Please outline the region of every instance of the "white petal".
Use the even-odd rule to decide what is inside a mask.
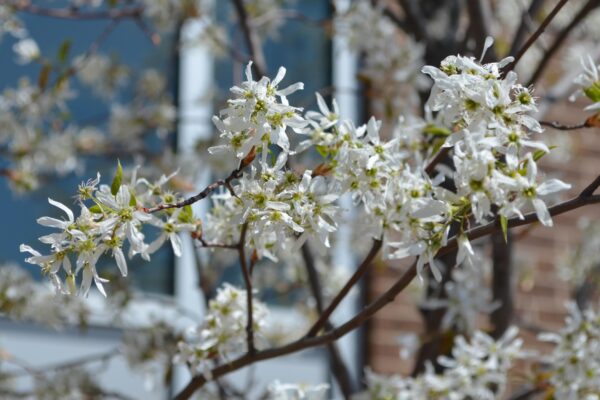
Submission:
[[[571,185],[563,182],[557,179],[551,179],[546,181],[539,186],[536,191],[540,195],[544,195],[564,190],[567,190],[571,188]]]
[[[182,253],[182,244],[181,239],[178,234],[174,233],[170,233],[169,237],[174,254],[178,257],[181,257]]]
[[[67,215],[70,222],[72,222],[74,221],[74,217],[73,213],[68,207],[61,203],[48,198],[48,202],[52,205],[53,205],[59,208],[64,211]]]
[[[543,225],[548,226],[552,226],[553,224],[551,217],[547,208],[544,202],[540,199],[532,199],[532,203],[535,209],[538,218]]]
[[[118,247],[114,249],[113,254],[117,263],[117,265],[123,277],[127,276],[128,270],[127,263],[123,252],[122,249]]]

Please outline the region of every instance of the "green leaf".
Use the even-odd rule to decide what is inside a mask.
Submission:
[[[134,207],[137,206],[137,200],[135,196],[135,194],[133,190],[130,190],[130,196],[131,194],[129,205]]]
[[[505,242],[507,242],[508,224],[508,220],[505,216],[501,215],[500,218],[500,222],[504,238]]]
[[[97,204],[95,204],[89,208],[89,211],[96,214],[102,214],[102,210],[100,206]]]
[[[540,149],[540,150],[535,151],[533,155],[533,160],[536,161],[537,161],[547,154],[549,154],[543,150]],[[550,151],[551,150],[558,147],[559,146],[552,145],[554,146],[549,146]]]
[[[433,124],[429,124],[424,128],[423,132],[430,135],[437,136],[446,137],[450,135],[451,133],[450,129],[443,127],[437,126]]]
[[[327,146],[318,145],[316,146],[315,147],[317,152],[324,158],[325,158],[328,156],[329,152],[329,150]]]
[[[594,102],[600,102],[600,82],[594,82],[591,86],[583,90],[585,95],[591,100]]]
[[[63,41],[59,49],[57,54],[57,58],[60,63],[65,63],[67,60],[71,47],[71,42],[70,40],[66,40],[64,41]]]
[[[184,206],[178,217],[179,222],[184,223],[193,223],[193,221],[194,217],[193,212],[191,205],[188,205]]]
[[[118,162],[117,169],[117,170],[112,182],[111,187],[111,192],[114,196],[115,195],[117,194],[121,186],[122,180],[123,170],[119,160]]]

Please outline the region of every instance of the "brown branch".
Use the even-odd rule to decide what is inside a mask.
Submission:
[[[572,125],[567,125],[554,121],[540,121],[540,125],[550,127],[554,129],[567,131],[588,128],[595,127],[590,119],[588,119],[581,123],[576,124]]]
[[[516,55],[514,60],[508,64],[502,69],[502,73],[505,74],[513,70],[519,61],[525,54],[528,50],[537,40],[558,13],[569,0],[560,0],[544,20],[538,28],[530,37]]]
[[[241,29],[246,42],[249,54],[253,62],[252,67],[254,71],[259,77],[265,75],[267,71],[267,66],[260,40],[256,32],[250,27],[249,18],[246,9],[242,0],[232,0],[235,7]]]
[[[163,210],[173,208],[181,208],[195,203],[205,198],[217,189],[222,186],[228,189],[233,196],[236,196],[235,192],[231,183],[234,180],[240,178],[245,167],[247,167],[253,161],[256,154],[255,148],[252,148],[249,153],[240,163],[239,167],[232,171],[228,177],[224,179],[218,180],[210,184],[196,195],[175,204],[163,204],[150,208],[143,208],[143,211],[147,213],[154,213]]]
[[[529,86],[535,83],[542,75],[554,55],[566,40],[570,32],[580,25],[582,20],[583,20],[596,8],[600,5],[600,0],[589,0],[581,9],[567,26],[555,37],[554,41],[541,58],[537,67],[526,86]]]
[[[515,56],[518,50],[521,46],[527,32],[532,19],[539,11],[544,4],[545,0],[532,0],[527,10],[522,13],[521,20],[520,24],[514,36],[509,54],[509,56]]]
[[[348,369],[342,358],[336,343],[332,342],[327,345],[327,349],[329,353],[332,372],[340,388],[345,399],[349,399],[353,391],[352,383]],[[324,309],[322,289],[312,252],[307,242],[302,246],[301,250],[307,273],[309,284],[319,316],[323,314]],[[328,320],[325,323],[325,329],[330,330],[334,328]]]
[[[214,379],[259,361],[270,359],[297,352],[302,350],[327,344],[340,338],[360,326],[373,315],[386,305],[394,300],[396,296],[410,284],[417,274],[415,261],[391,287],[374,301],[368,305],[356,315],[345,323],[319,336],[306,336],[289,344],[257,352],[253,354],[246,354],[225,364],[219,365],[211,371],[210,376]],[[584,189],[578,197],[556,205],[548,209],[551,216],[559,215],[587,205],[600,203],[600,195],[593,195],[594,191],[600,186],[600,176]],[[190,398],[196,390],[203,386],[208,381],[204,375],[194,377],[182,391],[176,396],[174,400],[184,400]],[[499,223],[493,222],[488,224],[474,228],[464,233],[471,240],[488,235],[501,229]],[[525,225],[537,221],[536,212],[526,214],[522,220],[517,217],[508,220],[508,228]],[[458,244],[456,236],[449,240],[447,245],[438,251],[438,256],[457,250]]]
[[[438,151],[438,152],[432,159],[426,167],[425,170],[426,173],[431,176],[431,175],[434,171],[436,166],[446,158],[450,150],[450,147],[443,147],[443,148]]]
[[[318,320],[315,322],[306,335],[307,338],[316,336],[325,325],[333,312],[349,292],[364,274],[379,251],[382,246],[382,240],[374,240],[370,251],[351,277],[325,310],[321,314]]]
[[[252,281],[248,267],[245,252],[247,228],[249,227],[247,222],[242,225],[240,240],[237,246],[240,264],[246,288],[247,296],[247,324],[246,328],[247,340],[247,350],[248,354],[254,354],[256,351],[254,344],[253,317],[253,290]]]

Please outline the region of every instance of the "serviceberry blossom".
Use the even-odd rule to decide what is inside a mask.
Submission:
[[[429,363],[425,372],[414,378],[406,378],[398,376],[387,377],[367,370],[367,382],[370,398],[379,400],[388,399],[413,399],[417,400],[448,399],[453,400],[472,399],[492,400],[500,398],[507,384],[507,374],[514,360],[522,356],[522,340],[517,337],[518,330],[512,327],[497,341],[481,331],[476,331],[470,341],[461,336],[456,338],[452,352],[452,357],[442,356],[437,360],[445,367],[442,373],[436,374]]]
[[[185,341],[179,342],[175,361],[187,364],[193,373],[208,374],[215,361],[228,358],[239,354],[247,350],[246,329],[248,319],[247,306],[247,292],[225,283],[217,292],[216,297],[209,302],[207,313],[202,324],[189,330]],[[253,330],[257,348],[266,346],[266,340],[263,334],[266,327],[266,319],[269,313],[267,307],[261,302],[254,300],[253,305]]]
[[[476,222],[492,216],[492,206],[498,206],[500,215],[509,218],[513,216],[523,217],[523,211],[533,206],[540,221],[549,227],[552,222],[546,206],[540,196],[568,189],[570,186],[558,180],[538,183],[536,160],[550,151],[545,144],[529,139],[530,132],[542,132],[541,125],[530,115],[538,110],[530,90],[518,84],[516,72],[510,71],[504,77],[500,70],[513,59],[507,58],[497,63],[482,64],[473,58],[458,56],[448,56],[441,64],[440,69],[428,65],[422,70],[435,81],[427,104],[433,112],[437,112],[441,122],[451,127],[453,132],[444,146],[454,148],[453,160],[455,169],[454,180],[458,195],[470,200]],[[491,46],[492,42],[488,40],[485,48]],[[529,149],[537,150],[533,154]]]
[[[303,83],[296,83],[284,89],[279,89],[278,86],[285,76],[286,69],[281,67],[273,80],[263,76],[258,82],[253,80],[251,68],[252,62],[246,66],[246,80],[239,86],[235,86],[230,89],[236,98],[228,100],[228,107],[220,112],[220,117],[213,117],[213,121],[221,134],[221,138],[226,139],[227,144],[216,146],[208,149],[212,153],[226,151],[232,152],[240,159],[246,156],[254,146],[263,152],[263,157],[267,156],[269,144],[275,144],[285,152],[289,152],[290,144],[287,132],[288,127],[297,132],[307,124],[299,113],[302,109],[288,105],[287,96],[303,88]]]
[[[568,303],[567,308],[568,312],[565,327],[556,333],[543,333],[538,339],[554,343],[555,347],[551,354],[545,356],[542,360],[548,363],[549,382],[551,386],[548,390],[555,398],[568,399],[596,399],[600,390],[600,316],[592,309],[580,311],[575,303]]]
[[[581,64],[583,72],[575,78],[574,83],[581,87],[581,92],[589,99],[594,103],[585,108],[585,110],[600,110],[600,78],[598,68],[599,68],[591,57],[588,54],[587,57],[581,57]],[[571,100],[574,100],[575,96],[571,96]]]
[[[106,295],[103,285],[107,280],[99,276],[96,265],[103,254],[108,254],[114,258],[122,276],[126,276],[128,271],[123,248],[126,241],[129,246],[128,254],[129,259],[138,254],[146,260],[150,260],[150,255],[161,247],[167,239],[171,242],[175,252],[180,254],[180,244],[177,232],[194,232],[199,224],[188,207],[174,211],[168,210],[160,214],[151,215],[145,212],[144,206],[151,207],[166,201],[178,201],[174,195],[156,190],[148,190],[148,187],[160,188],[169,179],[164,176],[151,186],[146,179],[137,179],[135,171],[131,184],[123,184],[123,171],[120,164],[111,186],[99,185],[101,175],[80,185],[77,197],[81,213],[76,217],[73,211],[62,203],[49,199],[49,203],[62,210],[66,218],[43,217],[38,219],[38,224],[60,230],[40,238],[41,242],[50,246],[50,254],[45,255],[25,244],[21,245],[21,251],[30,253],[31,257],[25,259],[29,263],[39,265],[44,273],[49,275],[58,292],[74,294],[76,290],[76,279],[81,271],[82,275],[79,292],[86,297],[93,281],[101,294]],[[153,225],[162,231],[158,238],[149,245],[142,230],[145,225]],[[61,275],[65,275],[66,283],[62,282]]]

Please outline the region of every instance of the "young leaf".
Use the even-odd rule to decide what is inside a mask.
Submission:
[[[123,170],[119,160],[118,162],[117,169],[117,171],[113,179],[111,186],[111,192],[114,196],[115,195],[117,194],[121,186],[122,180]]]
[[[63,41],[59,49],[57,54],[57,58],[60,63],[65,63],[67,60],[70,50],[71,46],[71,42],[70,40],[67,40]]]
[[[500,217],[500,222],[504,238],[505,242],[507,242],[508,223],[508,221],[506,217],[502,215]]]

